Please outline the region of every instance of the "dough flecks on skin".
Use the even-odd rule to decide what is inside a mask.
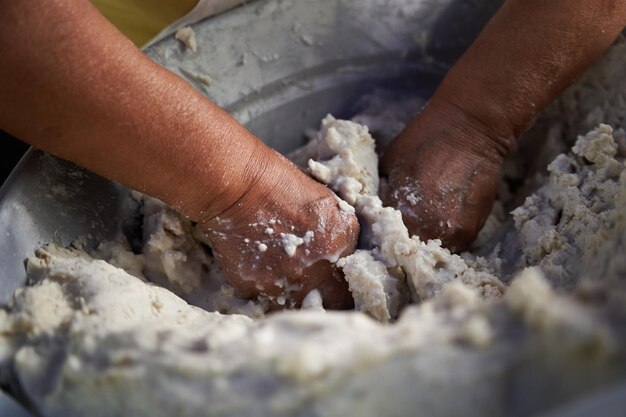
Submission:
[[[285,252],[288,256],[292,257],[295,255],[297,248],[305,243],[305,240],[302,238],[290,233],[281,233],[280,235],[282,244]]]

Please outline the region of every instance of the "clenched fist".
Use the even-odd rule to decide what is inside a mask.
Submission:
[[[478,233],[491,209],[496,192],[500,169],[505,151],[496,145],[485,127],[465,115],[458,109],[436,99],[427,105],[420,115],[413,120],[396,140],[387,149],[381,162],[381,173],[387,177],[387,184],[382,189],[382,196],[385,203],[399,209],[410,232],[417,235],[422,239],[441,239],[445,247],[458,251],[467,248]]]
[[[312,180],[296,167],[271,150],[267,156],[269,161],[264,172],[237,202],[219,215],[202,223],[209,241],[229,280],[239,295],[246,298],[265,297],[277,308],[298,306],[309,292],[315,289],[319,289],[326,308],[338,309],[352,307],[352,302],[347,283],[334,264],[340,257],[350,254],[355,248],[359,230],[359,224],[353,212],[342,211],[337,198],[328,188]]]

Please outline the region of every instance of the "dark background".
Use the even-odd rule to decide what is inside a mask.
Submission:
[[[3,183],[28,148],[28,145],[14,138],[0,129],[0,185]]]

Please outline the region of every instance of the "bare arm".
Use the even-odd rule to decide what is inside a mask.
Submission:
[[[347,287],[341,278],[336,276],[326,258],[338,252],[349,252],[354,248],[358,229],[356,218],[342,216],[332,192],[312,180],[257,139],[217,106],[204,98],[183,80],[149,60],[98,13],[87,0],[14,1],[0,0],[0,127],[35,146],[81,165],[101,175],[161,199],[192,219],[202,224],[230,279],[243,296],[253,297],[259,294],[278,296],[286,291],[272,284],[284,276],[298,285],[284,298],[297,303],[311,289],[321,287],[331,306],[345,305]],[[281,218],[289,231],[300,235],[311,229],[318,230],[317,243],[308,248],[309,256],[286,257],[277,242],[270,242],[268,251],[260,253],[249,243],[261,238],[261,230],[254,227],[261,215]],[[327,228],[316,228],[319,219],[326,220]],[[232,234],[226,241],[218,237]],[[334,230],[333,239],[325,239]]]
[[[48,152],[76,162],[97,173],[162,199],[196,220],[202,213],[209,216],[217,214],[235,202],[258,173],[253,167],[267,162],[269,153],[262,144],[214,104],[205,99],[183,80],[149,60],[128,40],[105,20],[87,0],[54,0],[43,3],[31,0],[0,2],[0,50],[0,125],[10,133]],[[234,143],[238,149],[235,155],[230,150]],[[197,195],[200,188],[206,190],[205,195]],[[201,180],[205,187],[197,187]]]
[[[448,75],[437,97],[456,104],[491,130],[499,143],[519,137],[542,110],[601,56],[626,25],[626,2],[617,0],[508,0],[467,52]]]
[[[515,145],[515,141],[529,126],[540,112],[598,58],[609,46],[626,24],[626,2],[606,0],[508,0],[464,55],[449,72],[430,102],[388,149],[382,164],[383,172],[389,176],[390,188],[386,200],[401,209],[410,229],[424,238],[442,238],[445,243],[457,249],[465,248],[476,235],[490,210],[494,197],[502,159]],[[415,207],[408,203],[404,190],[418,190],[423,199]]]

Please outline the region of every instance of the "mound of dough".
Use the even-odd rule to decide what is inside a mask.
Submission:
[[[360,313],[320,312],[285,312],[255,321],[241,315],[212,313],[190,305],[167,290],[136,278],[123,270],[79,252],[50,248],[40,251],[27,265],[32,285],[17,291],[12,308],[0,311],[0,366],[2,377],[17,380],[33,405],[44,416],[122,415],[183,416],[284,416],[303,415],[348,416],[409,415],[417,408],[430,411],[428,415],[455,415],[478,416],[505,415],[513,405],[531,411],[554,403],[573,393],[610,379],[611,372],[624,364],[617,355],[616,330],[602,320],[603,308],[578,303],[554,293],[538,269],[529,269],[513,282],[505,299],[486,304],[475,291],[457,281],[445,287],[430,300],[407,308],[395,325],[383,325]],[[503,393],[510,386],[533,387],[531,392]],[[550,385],[555,378],[567,378],[568,384],[555,390]],[[549,387],[552,395],[546,398],[541,391]]]
[[[525,269],[511,283],[503,298],[504,284],[492,274],[474,268],[489,262],[450,254],[435,241],[425,242],[409,237],[398,212],[381,206],[380,200],[356,179],[375,178],[373,167],[362,171],[360,163],[372,158],[350,154],[348,144],[366,139],[366,130],[352,122],[326,118],[322,132],[341,132],[342,153],[317,162],[331,170],[330,182],[355,185],[354,204],[371,234],[371,245],[340,261],[361,312],[324,312],[312,293],[309,311],[286,311],[255,320],[241,314],[222,314],[193,306],[167,289],[80,251],[46,247],[28,262],[29,285],[17,291],[12,306],[0,311],[0,379],[5,383],[17,383],[29,402],[43,416],[120,415],[184,416],[409,415],[419,408],[431,415],[495,416],[535,412],[618,378],[626,369],[623,321],[626,316],[624,279],[596,277],[593,284],[572,275],[569,295],[555,292],[539,267]],[[561,156],[551,165],[550,182],[515,213],[519,230],[538,224],[555,210],[556,195],[579,195],[586,203],[571,215],[565,205],[555,234],[578,249],[575,255],[584,257],[588,247],[566,226],[580,210],[603,220],[584,224],[599,236],[618,228],[624,242],[623,206],[612,205],[625,197],[626,178],[610,128],[602,126],[579,139],[572,154]],[[128,252],[110,251],[127,270],[161,277],[165,285],[184,295],[200,291],[203,284],[194,277],[184,281],[183,265],[199,272],[211,261],[192,237],[191,226],[157,206],[143,206],[147,224],[152,224],[145,253],[131,258]],[[522,260],[548,263],[566,244],[541,253],[539,239],[534,247],[527,242]],[[591,203],[605,197],[605,190],[616,197],[599,208]],[[242,300],[231,299],[233,312],[248,305]],[[335,134],[321,134],[320,143]],[[388,321],[401,312],[393,324],[379,323]],[[563,249],[561,258],[575,252]],[[598,241],[590,239],[595,254]]]

